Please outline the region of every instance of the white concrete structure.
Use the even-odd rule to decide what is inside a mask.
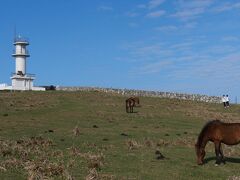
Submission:
[[[30,56],[26,47],[30,44],[29,43],[27,39],[19,36],[17,37],[16,37],[14,41],[15,49],[12,55],[15,59],[15,73],[12,73],[11,79],[12,81],[12,86],[8,86],[5,84],[0,84],[0,90],[22,90],[22,91],[26,90],[30,90],[45,91],[45,88],[41,87],[34,87],[33,84],[33,80],[35,79],[35,75],[33,74],[27,74],[26,71],[26,61],[29,56],[30,58]]]

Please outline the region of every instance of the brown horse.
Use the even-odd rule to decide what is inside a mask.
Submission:
[[[215,146],[216,160],[216,165],[219,165],[221,162],[225,163],[223,152],[221,147],[221,143],[223,143],[227,145],[235,145],[239,143],[240,143],[240,123],[226,123],[222,122],[219,120],[212,120],[214,121],[209,121],[202,129],[198,137],[197,143],[195,144],[195,148],[197,157],[197,161],[198,165],[202,165],[205,154],[205,147],[208,142],[209,141],[213,142]]]
[[[133,107],[135,107],[140,106],[140,102],[138,97],[131,97],[127,99],[126,102],[126,112],[128,113],[130,113],[128,112],[133,113]]]
[[[130,97],[130,100],[131,98],[134,102],[134,107],[140,107],[140,101],[138,97]]]

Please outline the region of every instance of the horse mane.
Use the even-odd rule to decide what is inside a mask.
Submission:
[[[196,145],[199,149],[200,147],[200,146],[202,143],[204,135],[206,132],[209,126],[213,124],[220,123],[222,122],[219,120],[210,120],[212,121],[208,121],[203,127],[198,137],[198,139]]]

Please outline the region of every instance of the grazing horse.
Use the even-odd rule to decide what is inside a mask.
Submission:
[[[218,165],[222,162],[225,163],[223,152],[221,147],[221,143],[223,143],[227,145],[235,145],[239,143],[240,143],[240,123],[226,123],[222,122],[219,120],[212,120],[214,121],[209,121],[202,129],[198,137],[197,143],[195,144],[195,148],[197,157],[197,161],[198,165],[202,165],[205,154],[205,147],[208,142],[209,141],[213,142],[215,146],[216,160],[216,165]]]
[[[137,105],[140,106],[139,103],[140,105],[139,98],[137,97],[131,97],[127,99],[126,102],[126,112],[128,113],[130,113],[128,112],[133,113],[133,107],[137,107]]]
[[[131,98],[134,102],[134,107],[140,107],[140,101],[138,97],[130,97],[130,100]]]

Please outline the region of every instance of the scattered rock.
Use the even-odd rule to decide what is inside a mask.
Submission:
[[[98,128],[98,126],[97,125],[93,125],[93,128]]]
[[[160,155],[155,158],[158,160],[162,160],[166,157],[163,156],[160,156]]]
[[[156,150],[155,153],[157,155],[162,153],[158,150]]]
[[[157,155],[156,159],[159,160],[165,159],[165,158],[159,150],[156,150],[155,153],[155,155]]]
[[[21,144],[25,141],[22,140],[17,140],[17,144]]]
[[[129,136],[125,133],[122,133],[119,135],[124,136]]]

